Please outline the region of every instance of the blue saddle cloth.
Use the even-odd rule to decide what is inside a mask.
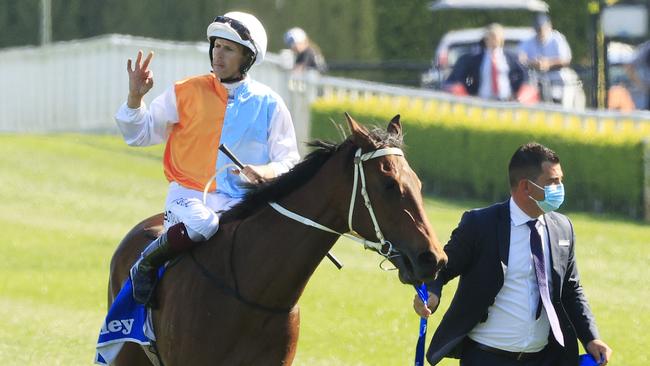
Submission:
[[[145,306],[136,302],[132,295],[132,283],[130,277],[125,283],[115,299],[109,310],[104,322],[100,330],[96,348],[95,364],[104,365],[111,365],[119,353],[125,342],[133,342],[142,345],[150,345],[151,340],[155,340],[153,333],[153,328],[149,322],[148,316],[148,312]],[[164,266],[159,270],[158,277],[161,278],[164,272]]]

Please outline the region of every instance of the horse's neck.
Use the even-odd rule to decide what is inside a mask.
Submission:
[[[291,307],[297,302],[307,282],[328,251],[338,239],[338,235],[326,232],[303,224],[282,215],[269,206],[243,221],[235,233],[233,246],[234,254],[233,268],[240,288],[245,297],[255,298],[256,302],[269,306]],[[337,192],[338,187],[332,184],[332,177],[316,176],[309,182],[279,202],[285,208],[335,230],[345,231],[345,220],[336,204],[341,203],[341,192]]]

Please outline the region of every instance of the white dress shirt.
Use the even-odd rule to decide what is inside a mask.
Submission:
[[[542,350],[547,344],[550,326],[546,313],[542,309],[540,317],[536,320],[536,312],[540,296],[530,246],[530,230],[526,223],[533,219],[523,212],[511,198],[509,203],[511,224],[510,229],[510,243],[507,268],[503,263],[504,273],[504,284],[496,297],[493,305],[488,308],[488,316],[486,322],[479,324],[467,335],[475,341],[496,348],[513,352],[536,352]],[[542,240],[547,278],[550,278],[551,267],[549,243],[544,216],[538,218],[537,228]]]
[[[490,99],[509,100],[512,96],[512,92],[509,77],[509,68],[508,63],[502,48],[497,48],[492,51],[487,49],[485,50],[481,65],[480,73],[481,71],[478,95],[483,98]],[[498,95],[494,95],[492,88],[492,53],[494,53],[497,65],[497,75]]]

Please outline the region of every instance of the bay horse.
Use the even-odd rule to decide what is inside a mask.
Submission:
[[[342,233],[354,232],[364,244],[388,258],[397,267],[399,279],[405,284],[417,284],[432,278],[446,261],[446,257],[425,213],[421,193],[421,183],[401,152],[402,128],[398,115],[390,121],[386,130],[376,128],[370,131],[345,114],[352,134],[340,145],[319,141],[310,143],[316,149],[288,173],[252,189],[239,204],[222,214],[218,233],[170,266],[156,288],[157,307],[152,312],[159,358],[165,366],[182,365],[290,365],[295,357],[299,326],[299,307],[297,303],[311,275]],[[129,269],[145,246],[158,234],[163,216],[157,215],[143,221],[131,230],[116,249],[110,265],[109,306],[128,277]],[[116,361],[115,365],[152,365],[141,346],[126,342]]]

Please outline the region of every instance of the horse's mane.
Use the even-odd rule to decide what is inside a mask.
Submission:
[[[290,171],[262,184],[249,186],[250,190],[246,195],[243,200],[222,215],[220,219],[221,224],[246,218],[262,206],[278,200],[299,188],[311,178],[333,154],[354,143],[348,138],[339,144],[322,140],[315,140],[306,144],[314,149],[302,161],[293,167]],[[402,137],[390,134],[384,129],[374,128],[369,131],[369,135],[376,148],[387,147],[402,147]]]

